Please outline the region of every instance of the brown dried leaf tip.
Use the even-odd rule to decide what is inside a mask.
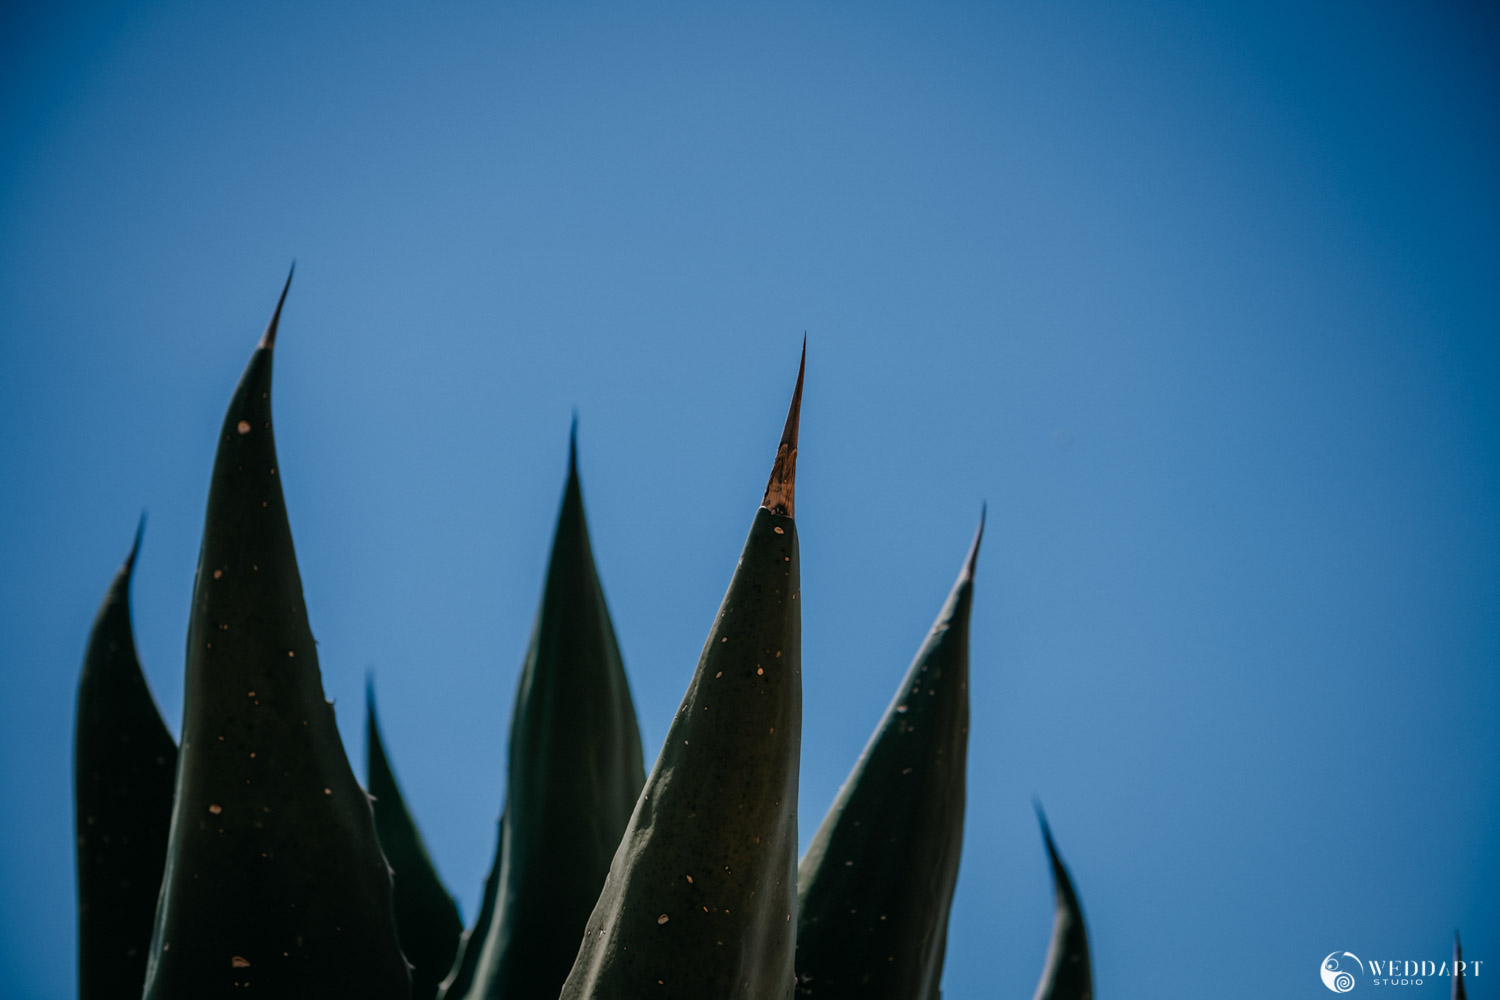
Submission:
[[[806,338],[804,334],[801,361],[793,395],[780,443],[761,506],[775,514],[794,518],[794,492],[800,408],[805,368],[805,354]]]

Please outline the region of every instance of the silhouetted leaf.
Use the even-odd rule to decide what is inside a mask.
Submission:
[[[79,931],[79,1000],[138,1000],[144,982],[157,899],[167,853],[177,749],[147,686],[133,640],[129,592],[144,519],[128,558],[116,575],[94,622],[79,683],[74,738],[74,788]]]
[[[352,774],[321,681],[316,647],[307,619],[274,446],[270,401],[273,347],[281,309],[281,301],[229,404],[212,475],[189,626],[182,739],[166,874],[156,916],[145,1000],[179,1000],[249,996],[408,1000],[411,981],[397,941],[388,868],[378,843],[369,801]]]

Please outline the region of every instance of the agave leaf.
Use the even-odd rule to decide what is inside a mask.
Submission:
[[[451,970],[438,989],[437,996],[440,1000],[464,997],[471,987],[481,951],[492,921],[499,883],[502,822],[497,824],[496,846],[491,867],[484,882],[480,909],[474,925],[462,933]]]
[[[1451,986],[1451,1000],[1466,1000],[1466,989],[1460,937],[1458,931],[1455,931],[1453,962],[1452,966],[1453,972]]]
[[[392,872],[394,908],[399,942],[412,971],[412,1000],[430,1000],[453,963],[463,926],[456,904],[441,882],[415,823],[405,803],[388,760],[378,724],[372,679],[367,684],[367,747],[368,783],[377,834],[384,854]]]
[[[798,996],[825,998],[937,998],[944,958],[948,920],[961,852],[969,714],[968,653],[973,574],[983,528],[983,517],[953,589],[881,721],[823,821],[799,867]]]
[[[144,525],[143,517],[130,553],[114,579],[94,621],[78,689],[74,742],[74,790],[79,932],[79,1000],[138,999],[144,982],[155,908],[167,852],[177,748],[150,693],[137,656],[131,623],[129,590]]]
[[[791,997],[796,904],[796,813],[801,724],[799,569],[793,494],[801,371],[767,492],[664,747],[635,807],[562,993],[562,1000],[607,1000],[643,996],[692,1000],[768,1000]]]
[[[1052,938],[1043,972],[1033,1000],[1093,1000],[1090,956],[1086,928],[1081,908],[1068,872],[1057,850],[1044,814],[1038,804],[1038,816],[1052,868],[1056,901],[1056,911]]]
[[[483,939],[468,996],[474,1000],[555,1000],[572,964],[588,918],[645,779],[636,716],[616,639],[592,555],[577,468],[575,427],[568,472],[541,603],[518,687],[510,734],[507,799],[501,823],[495,910]]]
[[[377,839],[370,805],[344,754],[331,705],[324,697],[315,644],[308,624],[274,447],[270,401],[273,346],[285,292],[231,400],[222,430],[211,482],[189,625],[182,737],[166,871],[156,915],[144,1000],[181,1000],[258,995],[292,998],[360,997],[407,1000],[411,982],[396,937],[389,872]]]

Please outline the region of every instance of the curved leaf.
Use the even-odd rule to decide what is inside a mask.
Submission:
[[[411,983],[396,938],[389,871],[376,837],[370,804],[347,762],[330,704],[324,697],[315,643],[308,624],[274,447],[270,400],[273,345],[281,308],[281,301],[232,398],[221,433],[210,489],[189,625],[182,740],[166,872],[157,911],[145,1000],[195,1000],[251,994],[290,998],[356,997],[407,1000]]]
[[[664,746],[631,817],[561,996],[565,1000],[606,1000],[642,996],[691,1000],[769,1000],[791,996],[795,922],[796,810],[801,724],[800,630],[798,545],[792,507],[797,421],[802,379],[801,372],[763,507],[757,510],[741,557]]]
[[[167,853],[177,749],[148,688],[137,656],[131,623],[129,590],[144,523],[143,518],[130,554],[112,582],[92,628],[78,690],[74,740],[74,784],[79,933],[79,1000],[138,999],[144,982],[157,897]]]
[[[495,909],[483,939],[468,996],[474,1000],[555,1000],[577,953],[579,942],[645,778],[634,706],[591,549],[577,468],[576,430],[541,603],[518,687],[510,733],[507,797],[501,824]]]
[[[464,997],[472,985],[480,954],[492,920],[499,885],[501,836],[498,827],[504,824],[502,816],[502,823],[497,825],[496,846],[492,863],[483,885],[480,909],[474,925],[462,933],[451,970],[438,989],[437,995],[440,1000],[450,997]]]
[[[452,966],[463,927],[456,903],[441,882],[414,821],[404,801],[387,756],[377,720],[373,681],[367,683],[367,778],[378,839],[392,873],[394,909],[399,943],[411,968],[413,1000],[432,1000],[443,977]]]
[[[870,741],[840,791],[799,866],[798,996],[825,998],[880,998],[928,1000],[937,997],[945,953],[947,926],[962,846],[969,711],[969,628],[973,575],[983,528],[983,517],[955,585]]]
[[[1038,805],[1038,816],[1052,868],[1056,901],[1056,911],[1052,938],[1043,972],[1033,1000],[1092,1000],[1093,995],[1089,947],[1083,914],[1069,874],[1057,850],[1045,817]]]

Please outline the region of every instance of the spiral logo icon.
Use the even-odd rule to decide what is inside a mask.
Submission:
[[[1330,953],[1321,963],[1320,974],[1323,983],[1330,990],[1337,993],[1347,993],[1354,989],[1356,982],[1351,967],[1339,960],[1344,958],[1351,959],[1362,975],[1364,971],[1361,959],[1349,952],[1335,952]]]

